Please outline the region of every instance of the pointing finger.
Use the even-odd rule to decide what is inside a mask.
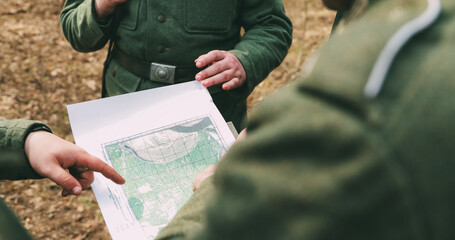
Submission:
[[[126,180],[111,167],[107,164],[98,158],[88,154],[84,157],[80,158],[81,161],[77,164],[80,166],[85,166],[89,169],[93,171],[99,172],[107,178],[118,184],[123,184]]]

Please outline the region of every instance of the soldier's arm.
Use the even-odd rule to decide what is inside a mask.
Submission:
[[[292,41],[292,24],[286,14],[281,0],[244,0],[239,8],[241,12],[240,20],[245,30],[245,33],[240,41],[230,53],[234,54],[241,63],[246,73],[246,78],[245,85],[249,92],[253,90],[255,86],[265,79],[270,72],[275,68],[280,65],[287,53]]]
[[[114,13],[116,6],[123,3],[127,1],[128,0],[93,0],[94,2],[96,13],[97,18],[101,20],[103,20],[107,18],[109,16]]]
[[[0,179],[14,180],[46,177],[58,184],[63,188],[62,194],[65,196],[72,194],[79,195],[83,189],[87,189],[94,180],[93,173],[94,171],[102,173],[106,177],[119,184],[123,184],[124,180],[116,171],[101,160],[89,154],[81,148],[50,133],[50,129],[40,122],[25,120],[0,120]]]
[[[60,22],[64,35],[74,49],[81,52],[89,52],[98,50],[104,47],[115,29],[115,20],[113,14],[105,16],[103,14],[103,20],[98,20],[96,9],[95,0],[67,0],[61,13]]]
[[[217,164],[213,164],[209,166],[204,170],[201,172],[199,172],[193,181],[193,192],[195,192],[199,187],[203,181],[211,176],[215,173],[218,162]],[[235,144],[237,144],[242,141],[246,136],[247,130],[245,127],[245,129],[241,131],[235,141]],[[219,161],[221,161],[224,157],[223,155]]]
[[[45,125],[37,121],[23,120],[4,120],[0,118],[0,180],[14,180],[36,178],[42,178],[31,166],[25,153],[24,148],[26,138],[29,132],[33,129],[44,126]]]
[[[81,148],[72,143],[62,139],[46,131],[37,131],[29,134],[25,141],[24,149],[31,165],[36,172],[42,176],[50,179],[62,187],[62,195],[65,196],[72,194],[79,195],[81,191],[88,188],[94,180],[94,172],[98,172],[102,174],[107,178],[118,184],[123,184],[125,181],[115,170],[100,159],[90,154]]]
[[[248,127],[248,136],[239,144],[233,145],[219,165],[213,179],[213,196],[202,191],[204,185],[210,186],[212,181],[205,180],[195,194],[199,199],[193,198],[188,202],[184,211],[180,211],[175,219],[160,235],[160,239],[328,239],[342,237],[352,239],[368,238],[364,234],[373,232],[376,226],[393,231],[396,227],[409,230],[406,220],[407,214],[399,182],[385,159],[378,153],[388,151],[373,144],[371,133],[356,110],[362,111],[363,106],[356,102],[344,101],[334,101],[334,94],[310,88],[297,84],[282,91],[262,104],[251,117]],[[374,239],[386,239],[391,232],[383,231]],[[191,211],[191,205],[197,206],[200,199],[205,207],[193,208],[199,211]]]

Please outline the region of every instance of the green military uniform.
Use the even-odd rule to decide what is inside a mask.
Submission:
[[[338,11],[336,14],[333,24],[332,29],[332,33],[334,33],[337,26],[340,24],[341,20],[345,18],[345,16],[347,13],[342,11]]]
[[[320,52],[319,59],[311,74],[269,98],[253,112],[248,127],[248,136],[244,141],[232,147],[219,166],[213,180],[206,181],[167,227],[161,233],[158,239],[305,239],[309,240],[322,239],[401,239],[420,239],[443,240],[455,239],[453,224],[455,220],[455,166],[454,129],[455,109],[454,99],[455,87],[455,0],[442,0],[442,13],[435,23],[409,41],[395,58],[379,95],[372,99],[366,98],[363,92],[372,67],[388,39],[405,23],[424,12],[427,0],[371,0],[368,9],[339,34],[334,34]],[[207,199],[207,191],[213,191],[214,196]]]
[[[219,0],[203,0],[183,1],[179,0],[163,1],[151,1],[129,0],[119,8],[118,18],[112,17],[104,21],[96,20],[93,0],[66,0],[61,16],[61,23],[64,34],[75,50],[83,52],[100,50],[111,38],[115,40],[115,47],[128,56],[143,62],[171,65],[181,68],[194,68],[196,58],[213,50],[227,50],[236,56],[244,67],[246,74],[246,82],[243,87],[229,91],[222,90],[220,84],[209,88],[215,103],[227,121],[232,121],[239,130],[240,123],[246,112],[246,98],[251,92],[284,58],[291,43],[292,24],[286,15],[281,0],[237,0],[233,1]],[[105,86],[108,96],[110,96],[163,86],[167,84],[152,81],[137,76],[124,68],[114,55],[112,61],[108,64],[105,75]],[[193,80],[197,69],[185,81]],[[245,28],[245,34],[241,36],[241,27]]]
[[[1,150],[0,159],[0,180],[8,179],[9,180],[17,180],[33,178],[41,178],[33,169],[29,163],[26,155],[24,149],[25,140],[29,132],[35,130],[39,129],[45,126],[43,123],[29,120],[4,120],[0,118],[0,152]]]
[[[44,124],[35,121],[23,120],[4,120],[0,118],[0,180],[12,180],[36,178],[43,178],[35,172],[29,163],[24,151],[25,140],[29,132],[45,126]],[[0,240],[22,240],[31,239],[31,238],[13,214],[4,203],[2,199],[0,199]]]

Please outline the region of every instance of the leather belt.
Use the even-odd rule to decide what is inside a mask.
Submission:
[[[119,64],[127,70],[137,76],[143,78],[148,79],[151,81],[169,84],[180,83],[190,81],[195,79],[195,75],[202,69],[199,69],[194,66],[187,66],[185,67],[175,66],[157,63],[149,63],[128,55],[116,47],[114,47],[113,54],[114,57]]]

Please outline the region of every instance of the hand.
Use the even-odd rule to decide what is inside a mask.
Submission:
[[[94,179],[93,171],[99,172],[117,184],[123,184],[125,181],[114,169],[98,158],[91,155],[81,148],[50,133],[43,131],[31,132],[26,139],[25,146],[25,152],[29,159],[31,165],[36,172],[42,176],[50,179],[62,187],[62,196],[72,195],[79,195],[83,189],[87,189],[90,186]]]
[[[116,6],[123,3],[127,1],[128,0],[95,0],[95,8],[97,15],[98,19],[105,19],[115,11]]]
[[[217,164],[215,164],[208,166],[208,167],[197,175],[193,182],[193,192],[197,190],[202,182],[207,178],[213,175],[215,172]],[[235,141],[234,144],[236,144],[241,141],[246,137],[246,134],[247,130],[245,129],[241,131]],[[223,157],[219,160],[221,161],[221,160]]]
[[[214,85],[223,83],[222,88],[225,90],[231,90],[240,87],[245,83],[246,79],[246,74],[244,68],[240,62],[232,53],[225,51],[215,50],[200,56],[195,60],[196,67],[201,68],[205,66],[209,66],[207,68],[198,73],[195,77],[197,81],[202,81],[202,85],[205,87],[209,87]]]

